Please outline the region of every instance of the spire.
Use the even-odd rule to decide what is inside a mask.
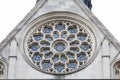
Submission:
[[[91,0],[83,0],[83,1],[90,10],[91,10],[92,7]]]

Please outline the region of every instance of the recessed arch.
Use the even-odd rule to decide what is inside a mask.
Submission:
[[[6,79],[7,75],[7,67],[6,63],[2,60],[0,60],[0,79]]]
[[[120,59],[119,59],[117,60],[113,63],[112,69],[113,73],[113,78],[116,79],[120,79]]]
[[[32,21],[26,28],[24,31],[25,32],[26,32],[23,36],[21,40],[22,40],[20,44],[21,47],[20,48],[22,52],[23,56],[27,62],[28,63],[34,68],[38,70],[46,73],[59,74],[66,74],[78,71],[86,67],[89,64],[94,60],[97,55],[98,48],[100,43],[99,40],[95,40],[98,38],[96,38],[98,34],[95,32],[97,32],[95,27],[95,25],[91,24],[89,21],[82,17],[72,13],[66,12],[51,12],[53,13],[48,13],[41,16]],[[76,51],[78,53],[74,55],[78,56],[80,57],[76,57],[76,59],[81,58],[80,52],[82,51],[86,52],[89,50],[91,50],[94,55],[90,56],[90,55],[88,52],[86,55],[82,55],[82,57],[85,56],[91,57],[89,58],[84,57],[86,61],[86,59],[91,59],[87,61],[89,62],[84,61],[83,63],[87,63],[84,65],[80,62],[76,62],[75,60],[71,61],[70,65],[71,64],[73,64],[73,61],[76,66],[76,63],[84,66],[81,67],[81,66],[77,66],[77,67],[78,68],[74,70],[69,72],[65,72],[66,69],[62,70],[62,73],[58,73],[50,72],[52,70],[50,69],[47,71],[43,71],[40,67],[42,68],[43,67],[39,66],[41,63],[40,61],[40,64],[38,62],[34,64],[33,58],[29,57],[30,55],[31,57],[34,51],[35,53],[36,49],[39,54],[34,56],[39,60],[41,60],[44,56],[43,52],[45,51],[47,51],[44,53],[50,53],[49,56],[54,55],[54,52],[51,53],[49,46],[53,46],[56,47],[53,51],[55,51],[57,53],[59,51],[57,47],[66,46],[65,47],[64,49],[60,49],[60,53],[64,52],[67,54],[68,50],[66,49],[70,49],[71,50],[70,53],[75,53],[72,51]],[[52,45],[51,44],[53,44],[48,42],[52,40],[54,40],[53,39],[57,41],[52,41],[55,42],[61,40],[62,38],[62,44],[64,45],[55,46],[58,44],[56,43]],[[74,41],[69,41],[70,42],[69,46],[72,46],[71,48],[67,48],[68,46],[68,42],[65,41],[70,39],[72,39],[74,38],[76,39],[74,43]],[[35,36],[35,37],[30,34],[34,33],[32,34],[36,33],[33,31],[37,31],[37,32],[42,34],[42,36],[40,35]],[[27,48],[29,43],[31,44],[34,43],[32,48],[30,45],[30,50],[29,48],[30,54],[28,52],[26,48]],[[48,63],[52,62],[53,61],[51,60],[55,58],[51,58],[50,60],[44,61]],[[66,55],[62,55],[64,59],[68,58],[67,55]],[[79,44],[78,48],[74,47],[73,45],[74,45],[78,44],[79,42]],[[59,62],[57,63],[62,63],[58,65],[62,66],[60,65],[62,64],[63,66],[63,62],[59,60],[58,60]],[[38,44],[33,40],[37,39]],[[49,39],[49,41],[45,40],[42,39]],[[91,44],[91,40],[92,41],[92,46],[90,45],[89,44]],[[77,26],[73,25],[75,24],[79,25]],[[67,24],[66,22],[71,22]],[[93,47],[93,49],[89,49],[92,47]],[[61,59],[60,57],[62,56],[59,56],[60,60]],[[67,63],[64,65],[67,66]],[[45,57],[47,56],[49,55],[45,55]],[[38,68],[37,66],[36,66],[34,65],[38,65]],[[59,23],[55,22],[58,21]],[[59,52],[58,54],[55,55],[59,55]],[[52,35],[56,34],[55,35],[55,36]],[[86,42],[88,41],[88,44]],[[69,60],[70,59],[66,60],[69,61]],[[67,35],[68,37],[65,36]],[[60,39],[58,40],[55,39]],[[43,51],[41,52],[38,51]],[[79,52],[79,55],[77,55],[78,54]],[[54,24],[54,28],[53,26]],[[44,32],[44,36],[43,34]],[[46,43],[50,43],[48,44]],[[41,58],[39,59],[37,58]],[[52,65],[51,63],[50,65]],[[92,30],[93,29],[95,30]],[[97,34],[94,34],[95,33]],[[58,35],[60,36],[57,36]],[[47,46],[44,46],[45,45]],[[46,47],[48,48],[45,48]]]

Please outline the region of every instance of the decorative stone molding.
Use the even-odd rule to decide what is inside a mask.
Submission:
[[[0,79],[6,79],[7,77],[7,64],[2,60],[0,60]]]
[[[111,66],[111,75],[113,75],[112,78],[115,79],[120,79],[120,59],[118,59],[114,61]]]
[[[3,64],[0,63],[0,74],[4,74],[4,68]]]
[[[23,56],[27,62],[29,64],[33,67],[38,70],[46,73],[59,74],[63,74],[72,73],[80,70],[84,68],[94,60],[97,55],[98,45],[100,44],[99,40],[96,40],[97,35],[96,28],[92,28],[94,27],[94,25],[89,23],[89,21],[88,21],[82,17],[75,14],[70,13],[66,12],[52,12],[54,13],[50,13],[43,15],[32,21],[24,31],[24,32],[28,32],[21,35],[23,35],[22,40],[20,44],[22,44],[19,46],[21,46],[20,48],[22,52]],[[66,25],[67,24],[63,22],[66,21],[67,21],[74,24],[74,23],[84,28],[86,30],[83,30],[88,32],[86,33],[90,35],[90,42],[92,42],[91,52],[87,54],[91,54],[93,55],[89,56],[88,61],[86,61],[85,60],[84,65],[80,66],[80,65],[78,67],[78,64],[76,69],[71,69],[71,71],[65,71],[65,69],[60,73],[56,71],[52,70],[53,72],[48,71],[51,69],[45,71],[41,68],[39,68],[43,65],[39,65],[43,62],[37,62],[33,61],[33,56],[29,55],[28,48],[28,40],[30,39],[30,35],[34,33],[34,31],[38,30],[37,28],[41,28],[39,30],[41,30],[45,28],[43,27],[39,27],[42,26],[44,24],[48,24],[49,22],[53,22],[54,24],[54,21],[59,21],[57,22],[61,21],[65,24],[62,25]],[[66,41],[65,39],[61,40],[62,38],[58,41],[57,40],[55,46],[53,42],[53,46],[54,48],[57,44],[57,42],[62,41],[63,44],[66,48],[70,46],[66,46],[67,44],[66,45]],[[38,40],[42,38],[43,35],[44,37],[45,32],[44,34],[40,34],[41,36],[42,37],[36,38]],[[66,65],[66,66],[63,67],[67,67],[67,65],[67,63],[63,63],[61,62],[62,63],[57,65],[59,65],[64,64],[62,65]],[[68,49],[62,50],[64,49],[60,49],[64,52],[64,51],[68,51]],[[57,51],[59,50],[56,47],[54,50]],[[77,56],[78,57],[74,52],[72,53],[76,55],[76,60],[77,58],[78,60]],[[35,51],[36,49],[36,47],[32,47],[34,48]],[[75,36],[77,40],[77,38],[79,36]],[[54,54],[55,54],[54,51],[51,53]],[[43,57],[42,55],[45,53],[41,54],[41,57]],[[37,58],[41,58],[40,57],[40,56],[38,57],[37,55]],[[53,36],[53,34],[51,38],[52,40]],[[96,32],[96,36],[94,33]],[[79,53],[83,51],[81,49],[81,51]],[[80,64],[80,62],[76,62],[78,63]],[[52,29],[54,28],[52,27],[51,27]],[[51,62],[47,61],[49,63]],[[55,63],[50,63],[52,64],[53,64]],[[60,32],[59,30],[58,33]],[[69,32],[68,30],[67,33]],[[52,44],[51,42],[50,45]],[[30,45],[29,48],[31,47]],[[32,58],[30,57],[31,56],[32,56]],[[38,65],[40,66],[35,66]],[[69,28],[68,26],[67,28]],[[79,40],[78,42],[80,42]],[[65,41],[65,45],[64,43]],[[37,42],[36,44],[38,44]],[[42,59],[38,59],[40,60]]]

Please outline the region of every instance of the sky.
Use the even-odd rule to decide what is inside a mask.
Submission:
[[[36,0],[0,0],[0,42],[12,31],[15,27],[27,14],[35,5]],[[119,10],[120,6],[120,0],[92,0],[92,4],[93,6],[92,11],[96,16],[107,28],[120,43],[120,8]]]

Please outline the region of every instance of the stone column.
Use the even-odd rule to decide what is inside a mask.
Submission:
[[[103,76],[103,79],[110,79],[110,57],[109,52],[110,48],[109,50],[110,46],[109,43],[106,39],[103,43],[102,47],[103,49],[102,60],[102,64],[103,72],[102,70],[103,74],[102,72]]]
[[[16,64],[17,54],[16,56],[17,50],[17,44],[15,40],[13,40],[10,44],[10,52],[9,61],[8,74],[8,79],[15,79],[15,77],[16,73],[15,75],[16,69]]]

